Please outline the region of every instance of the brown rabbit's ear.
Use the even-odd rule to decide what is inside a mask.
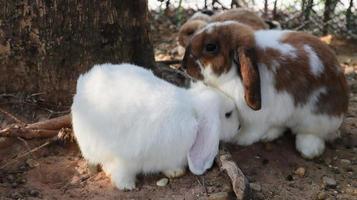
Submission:
[[[235,57],[237,64],[239,64],[239,69],[244,89],[244,97],[246,102],[248,106],[254,110],[260,110],[261,108],[261,94],[260,77],[258,67],[256,62],[256,58],[255,49],[253,48],[247,49],[243,47],[239,47],[237,50]]]

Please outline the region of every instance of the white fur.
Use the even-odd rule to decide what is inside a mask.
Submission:
[[[310,68],[313,74],[317,76],[319,76],[324,70],[324,66],[314,50],[308,45],[304,45],[304,47],[303,47],[309,58],[309,62]]]
[[[174,174],[183,170],[184,166],[188,163],[191,171],[196,174],[201,174],[212,165],[214,157],[218,150],[218,139],[229,141],[237,132],[239,124],[237,111],[234,102],[217,90],[208,87],[200,83],[194,84],[191,89],[180,88],[156,77],[150,71],[134,65],[128,64],[115,65],[109,64],[95,65],[88,73],[80,76],[77,83],[77,92],[73,100],[72,111],[73,129],[83,156],[91,164],[101,164],[104,170],[111,178],[114,184],[120,189],[133,189],[135,185],[135,175],[141,172],[147,173],[164,171],[168,174]],[[224,114],[233,110],[231,117],[227,119]]]
[[[281,41],[287,33],[291,32],[292,31],[284,30],[285,31],[277,30],[262,30],[254,32],[255,36],[256,45],[262,49],[269,48],[275,49],[279,50],[282,54],[287,55],[293,58],[296,58],[297,56],[296,52],[296,48],[291,45],[286,43],[282,43]]]
[[[337,117],[333,117],[321,114],[315,114],[314,111],[318,102],[319,95],[326,92],[326,88],[320,88],[311,96],[308,103],[302,106],[295,106],[292,96],[286,92],[277,92],[274,86],[275,82],[274,73],[268,70],[263,63],[258,65],[261,81],[261,90],[262,106],[260,110],[255,111],[248,107],[245,101],[243,86],[241,80],[236,74],[236,70],[237,66],[232,66],[230,71],[219,76],[204,77],[204,80],[208,83],[223,90],[227,94],[234,98],[236,103],[239,108],[240,120],[242,127],[236,138],[237,143],[241,145],[249,145],[260,140],[270,141],[282,135],[286,128],[291,128],[293,133],[297,134],[296,148],[301,152],[304,157],[308,158],[312,158],[321,154],[324,149],[324,141],[336,135],[335,133],[342,122],[343,116]],[[211,73],[202,73],[206,75]]]

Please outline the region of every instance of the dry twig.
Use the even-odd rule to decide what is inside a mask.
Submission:
[[[251,193],[248,180],[240,169],[232,159],[232,157],[228,150],[223,146],[221,146],[219,152],[219,153],[216,158],[216,162],[220,168],[222,170],[226,172],[230,179],[232,184],[233,190],[237,198],[237,199],[241,200],[245,199],[249,199],[251,195]]]
[[[71,117],[68,113],[68,115],[63,116],[43,121],[31,124],[26,125],[22,124],[13,124],[1,130],[0,131],[0,137],[19,137],[27,139],[42,138],[49,138],[57,135],[60,129],[64,128],[68,128],[71,127]]]

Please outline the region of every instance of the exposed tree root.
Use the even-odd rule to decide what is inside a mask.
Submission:
[[[15,120],[17,122],[14,124],[12,124],[0,130],[0,137],[19,137],[27,139],[46,138],[48,138],[56,136],[62,128],[70,128],[71,126],[71,116],[70,114],[55,118],[43,121],[30,124],[27,124],[23,122],[10,113],[5,111],[2,108],[1,111],[2,112],[9,117]]]

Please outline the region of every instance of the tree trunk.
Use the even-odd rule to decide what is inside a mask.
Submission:
[[[301,3],[301,11],[300,18],[303,19],[304,14],[306,7],[306,0],[302,0]]]
[[[322,32],[324,36],[325,35],[328,33],[329,25],[331,19],[335,9],[336,5],[338,2],[338,0],[325,0],[324,12],[323,17],[323,28]]]
[[[273,19],[276,20],[277,18],[277,4],[278,0],[275,0],[274,2],[273,15]]]
[[[264,0],[264,11],[263,16],[266,18],[268,18],[268,0]]]
[[[308,21],[310,17],[311,12],[313,8],[314,1],[312,0],[308,0],[307,4],[304,10],[304,21]]]
[[[353,0],[350,0],[349,6],[346,12],[346,26],[347,30],[353,29],[352,28],[353,23],[352,12],[353,4]]]
[[[231,0],[231,8],[238,8],[242,6],[240,5],[238,0]]]
[[[43,99],[51,103],[70,105],[77,78],[82,73],[91,68],[93,64],[110,62],[114,63],[129,62],[148,67],[154,67],[154,59],[152,46],[149,39],[147,0],[90,0],[86,1],[56,0],[47,1],[41,0],[0,0],[0,83],[0,93],[10,92],[43,93]]]

